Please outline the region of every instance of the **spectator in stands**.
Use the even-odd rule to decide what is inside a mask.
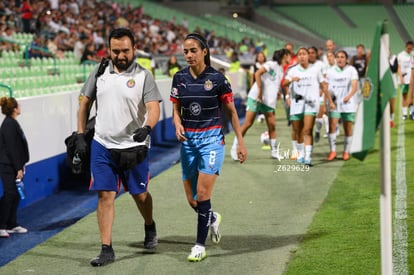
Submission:
[[[229,72],[238,72],[240,70],[241,66],[240,61],[238,55],[239,54],[235,51],[233,51],[230,58],[230,65]]]
[[[96,63],[100,62],[100,59],[97,57],[94,44],[90,42],[85,45],[84,51],[80,60],[80,64],[88,63]]]
[[[56,44],[58,50],[59,50],[63,52],[68,51],[72,51],[73,49],[73,45],[70,44],[67,36],[69,35],[64,31],[60,29],[54,39],[54,43]]]
[[[29,58],[38,58],[51,57],[53,56],[52,52],[50,52],[47,46],[46,46],[44,37],[40,36],[41,35],[36,35],[30,45],[27,53]]]
[[[96,55],[99,61],[103,60],[101,59],[104,58],[109,58],[109,54],[108,49],[106,45],[107,44],[100,44],[98,47],[97,52],[96,50]]]
[[[52,55],[58,59],[62,59],[66,56],[64,56],[64,52],[61,50],[59,50],[55,42],[54,38],[55,38],[53,34],[50,34],[46,36],[47,41],[46,43],[47,47],[52,54]]]
[[[79,15],[80,11],[79,5],[77,0],[70,0],[69,5],[68,3],[68,7],[71,12],[75,17]]]
[[[181,21],[181,25],[186,29],[188,29],[189,25],[187,18],[183,17]]]
[[[89,39],[88,35],[82,34],[80,35],[80,39],[75,42],[74,48],[73,50],[75,59],[77,59],[80,63],[80,60],[82,57],[85,47],[86,44]]]
[[[19,46],[15,41],[14,42],[13,36],[15,33],[14,28],[7,25],[4,31],[1,35],[2,39],[2,41],[0,41],[0,49],[8,51],[18,51],[20,47]]]
[[[137,53],[137,58],[136,62],[144,68],[150,72],[151,72],[154,77],[155,77],[155,73],[156,65],[155,61],[150,51],[150,50],[149,46],[145,46],[143,50],[138,50]]]
[[[4,2],[0,2],[0,22],[2,22],[6,19],[1,19],[4,18],[6,15],[6,9],[5,4]]]
[[[32,31],[31,27],[31,23],[33,19],[33,9],[30,0],[25,0],[22,2],[21,11],[21,17],[22,23],[23,29],[22,27],[22,32],[27,33],[31,33]]]
[[[0,201],[0,237],[7,238],[10,233],[25,233],[29,231],[17,223],[17,210],[21,198],[16,187],[16,180],[22,180],[25,172],[25,165],[29,160],[29,152],[27,140],[21,127],[16,119],[21,113],[20,106],[14,97],[2,97],[0,100],[1,111],[5,116],[0,128],[0,175],[3,186],[3,195]]]
[[[174,75],[170,98],[173,104],[173,122],[175,126],[177,139],[181,142],[181,159],[183,184],[188,203],[197,213],[197,235],[195,244],[186,260],[193,262],[198,262],[206,258],[205,245],[209,229],[213,243],[219,243],[221,236],[219,230],[219,225],[221,221],[221,215],[212,211],[210,200],[215,182],[221,170],[225,155],[224,136],[222,132],[221,107],[223,102],[239,142],[237,154],[241,163],[246,160],[247,154],[241,133],[236,109],[233,100],[232,90],[225,77],[211,66],[210,55],[206,39],[198,33],[190,33],[184,39],[184,55],[189,66]]]
[[[177,71],[178,72],[182,68],[180,64],[179,64],[175,55],[171,55],[167,63],[167,72],[169,76],[169,77],[173,77]]]

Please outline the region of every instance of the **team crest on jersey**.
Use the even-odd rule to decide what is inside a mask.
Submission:
[[[129,79],[127,82],[127,87],[129,88],[133,88],[135,85],[136,84],[134,79]]]
[[[206,82],[205,80],[204,88],[206,91],[210,91],[213,87],[213,84],[211,80],[207,80]]]
[[[202,109],[200,104],[198,102],[194,102],[190,104],[189,108],[192,115],[196,116],[200,115]]]
[[[363,97],[365,100],[369,100],[371,96],[373,89],[373,85],[372,81],[368,76],[365,81],[362,89],[362,93]]]

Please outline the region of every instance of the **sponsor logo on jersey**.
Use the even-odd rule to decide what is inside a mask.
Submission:
[[[196,116],[200,115],[202,109],[200,104],[197,102],[192,102],[189,107],[191,114],[194,114],[192,115]]]
[[[134,79],[129,79],[127,82],[127,87],[129,88],[133,88],[135,85],[136,84]]]

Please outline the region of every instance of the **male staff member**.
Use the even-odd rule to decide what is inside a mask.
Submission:
[[[120,187],[118,183],[122,181],[124,187],[132,196],[145,222],[145,234],[144,247],[150,249],[156,247],[157,243],[156,227],[153,218],[153,208],[151,195],[148,191],[149,173],[149,160],[150,132],[159,119],[161,95],[151,74],[135,62],[135,43],[133,34],[130,30],[123,28],[112,30],[109,36],[109,47],[111,60],[101,76],[96,78],[97,69],[91,74],[81,91],[82,96],[78,114],[78,132],[76,144],[77,153],[84,156],[88,150],[84,135],[88,114],[94,100],[97,100],[97,108],[95,134],[90,147],[91,159],[91,179],[90,190],[97,191],[98,195],[97,215],[102,247],[100,254],[91,261],[91,265],[96,266],[104,265],[114,261],[115,255],[112,246],[112,227],[114,219],[114,201]]]

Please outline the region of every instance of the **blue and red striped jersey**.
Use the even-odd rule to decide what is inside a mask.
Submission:
[[[191,74],[188,66],[175,74],[173,78],[172,87],[170,97],[171,101],[180,105],[182,122],[186,132],[187,138],[206,138],[206,137],[223,135],[222,130],[222,102],[227,103],[232,100],[232,90],[230,84],[223,74],[211,67],[207,66],[205,70],[195,79]]]

